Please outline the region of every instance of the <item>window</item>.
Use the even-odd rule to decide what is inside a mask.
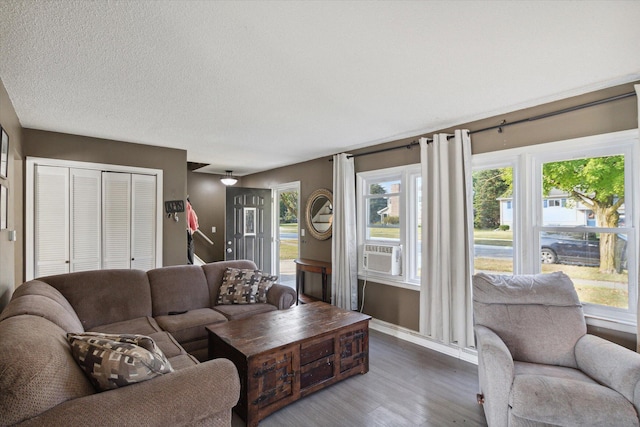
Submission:
[[[607,149],[582,150],[579,156],[569,153],[551,155],[545,154],[534,157],[536,183],[540,192],[538,198],[543,198],[552,191],[568,193],[571,203],[563,208],[543,213],[536,229],[541,255],[541,272],[562,270],[571,277],[581,300],[585,305],[586,312],[603,316],[625,317],[635,310],[631,300],[637,290],[629,288],[629,235],[631,231],[620,222],[620,217],[625,217],[627,203],[630,193],[626,191],[633,183],[626,183],[625,172],[632,157],[621,147],[614,146]]]
[[[359,274],[377,278],[383,283],[416,285],[420,283],[421,225],[421,184],[420,167],[412,166],[357,173],[359,207],[358,212]],[[365,269],[363,255],[366,244],[369,251],[373,248],[385,248],[387,254],[400,254],[398,258],[400,263],[399,274],[392,274],[370,266]],[[387,250],[388,245],[396,250]]]
[[[635,332],[638,284],[638,256],[637,250],[640,183],[640,155],[637,132],[627,131],[478,155],[474,156],[475,260],[475,271],[527,273],[562,271],[571,277],[581,300],[589,323],[626,331]],[[498,231],[506,231],[507,225],[512,231],[513,240],[511,266],[494,253],[483,257],[483,248]],[[504,179],[504,171],[499,175],[508,185],[503,194],[482,194],[482,181],[476,178],[482,175],[486,180],[513,163],[512,176]],[[485,198],[484,203],[504,203],[505,209],[489,211],[489,220],[479,226],[478,198]],[[513,212],[506,207],[509,200],[513,201]],[[505,216],[504,212],[511,212],[511,216]]]
[[[506,162],[498,167],[475,167],[472,175],[473,187],[474,234],[474,262],[475,270],[496,274],[512,274],[514,270],[513,232],[514,228],[513,190],[512,188],[514,167]]]

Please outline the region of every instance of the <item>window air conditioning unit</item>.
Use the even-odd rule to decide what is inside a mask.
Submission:
[[[401,271],[401,246],[366,244],[364,245],[363,262],[364,270],[372,272],[394,275],[400,275]]]

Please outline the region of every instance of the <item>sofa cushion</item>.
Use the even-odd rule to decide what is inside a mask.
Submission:
[[[148,335],[153,340],[164,355],[168,358],[171,363],[171,358],[181,355],[187,354],[183,347],[181,346],[171,334],[165,331],[161,331]],[[172,366],[175,370],[176,368],[172,362]]]
[[[152,316],[151,291],[145,271],[125,269],[119,270],[97,270],[71,273],[40,278],[39,280],[49,284],[60,291],[64,295],[76,312],[85,330],[89,330],[100,325],[109,324],[140,317]]]
[[[266,275],[263,274],[258,285],[258,290],[257,295],[256,302],[261,303],[267,303],[267,294],[270,288],[277,282],[278,276]]]
[[[66,332],[71,331],[83,332],[84,330],[81,323],[76,314],[70,307],[68,309],[55,300],[43,295],[31,294],[26,294],[17,298],[13,298],[0,315],[0,321],[10,317],[26,314],[28,314],[42,317],[54,323],[60,327]]]
[[[169,360],[173,368],[177,371],[197,365],[200,363],[195,357],[189,354],[185,353],[180,355],[172,357]]]
[[[245,269],[227,268],[223,277],[217,302],[218,305],[229,304],[252,304],[257,302],[258,286],[262,276],[261,270]]]
[[[209,308],[200,309],[192,310],[182,314],[159,316],[155,319],[161,327],[172,334],[178,342],[182,344],[192,341],[208,337],[205,326],[226,321],[226,317],[215,311]]]
[[[210,296],[209,289],[203,270],[198,266],[186,265],[164,267],[150,270],[147,273],[151,289],[153,312],[154,317],[166,315],[170,312],[179,312],[208,307],[210,307]]]
[[[29,315],[13,316],[0,322],[0,342],[3,348],[0,352],[0,425],[11,425],[33,417],[66,401],[94,394],[95,390],[73,358],[68,343],[65,338],[66,331],[42,317]]]
[[[252,260],[230,260],[228,261],[222,261],[206,264],[201,267],[206,277],[207,283],[209,287],[210,295],[210,307],[216,306],[217,302],[219,291],[226,268],[250,269],[254,270],[258,268]]]
[[[258,303],[254,304],[248,304],[240,305],[236,304],[232,305],[218,305],[213,309],[221,313],[229,320],[234,320],[246,318],[258,314],[277,310],[277,307],[271,304],[265,303]]]
[[[146,335],[148,336],[156,332],[162,331],[162,329],[152,317],[146,316],[128,320],[94,327],[89,330],[89,332],[96,332],[108,334],[135,334]]]
[[[102,391],[113,389],[148,380],[160,375],[173,372],[171,365],[165,356],[150,337],[131,334],[105,334],[88,332],[81,334],[67,334],[67,339],[71,345],[72,353],[76,361],[85,372],[97,390]]]

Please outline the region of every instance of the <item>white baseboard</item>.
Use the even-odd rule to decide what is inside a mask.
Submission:
[[[478,364],[477,352],[472,349],[461,349],[455,346],[446,345],[428,338],[415,331],[376,319],[371,319],[369,325],[370,329],[378,331],[421,346],[473,364]]]

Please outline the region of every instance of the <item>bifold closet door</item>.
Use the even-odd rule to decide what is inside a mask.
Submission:
[[[132,195],[131,202],[132,206],[131,221],[131,268],[143,270],[148,270],[156,267],[156,204],[156,176],[148,175],[133,174],[131,177],[132,183]]]
[[[102,252],[103,258],[102,269],[129,269],[131,264],[130,244],[131,228],[131,173],[102,172]]]
[[[43,166],[37,164],[35,168],[34,191],[34,278],[50,275],[68,273],[70,269],[69,254],[69,169],[65,167]]]
[[[70,207],[71,211],[70,218],[70,270],[74,272],[101,269],[101,208],[102,204],[101,191],[101,171],[86,169],[70,169]]]

